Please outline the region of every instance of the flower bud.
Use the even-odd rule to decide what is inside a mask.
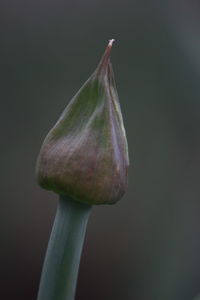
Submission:
[[[108,45],[104,55],[95,71],[72,99],[53,128],[50,131],[44,141],[38,158],[36,170],[39,184],[44,188],[55,192],[62,195],[66,195],[77,201],[92,204],[112,204],[119,200],[123,195],[126,189],[127,183],[127,171],[129,163],[127,142],[116,88],[114,80],[114,76],[110,60],[110,53],[113,40],[111,40]]]

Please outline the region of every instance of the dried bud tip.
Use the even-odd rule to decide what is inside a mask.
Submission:
[[[108,44],[108,48],[109,46],[111,48],[113,44],[114,41],[115,43],[115,39],[110,39]]]
[[[110,59],[110,55],[113,43],[114,41],[115,43],[115,39],[110,39],[103,56],[98,66],[96,71],[98,74],[102,74],[105,75],[107,71],[107,69],[108,63]]]

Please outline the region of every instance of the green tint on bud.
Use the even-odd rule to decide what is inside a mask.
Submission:
[[[126,189],[127,183],[127,169],[129,164],[127,142],[123,122],[110,59],[110,53],[113,40],[111,40],[108,45],[104,55],[95,71],[70,102],[55,125],[50,131],[45,139],[40,152],[37,163],[37,175],[39,184],[44,188],[55,192],[62,195],[66,195],[77,201],[92,204],[112,204],[119,200],[123,195]]]

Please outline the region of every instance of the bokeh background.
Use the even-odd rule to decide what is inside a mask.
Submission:
[[[57,196],[50,192],[44,191],[37,186],[34,173],[35,163],[40,146],[46,134],[55,122],[68,102],[94,70],[103,52],[109,38],[117,39],[111,55],[129,143],[130,159],[129,185],[127,193],[119,203],[113,206],[94,207],[88,228],[79,275],[76,300],[193,300],[200,292],[200,139],[200,6],[197,0],[134,0],[130,1],[126,0],[56,0],[0,0],[0,100],[1,142],[0,153],[1,179],[0,222],[0,299],[9,300],[34,300],[36,297],[43,260],[57,205]]]

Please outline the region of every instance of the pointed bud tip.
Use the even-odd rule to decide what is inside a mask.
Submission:
[[[111,51],[113,43],[115,42],[115,39],[110,39],[107,46],[103,56],[102,59],[101,59],[96,71],[98,73],[96,74],[101,74],[105,75],[107,71],[107,67],[109,62],[110,56]]]
[[[115,41],[115,39],[110,39],[108,45],[109,48],[112,48],[112,46]]]
[[[108,57],[109,57],[111,49],[112,49],[112,46],[115,41],[115,39],[109,39],[109,40],[106,50]]]

